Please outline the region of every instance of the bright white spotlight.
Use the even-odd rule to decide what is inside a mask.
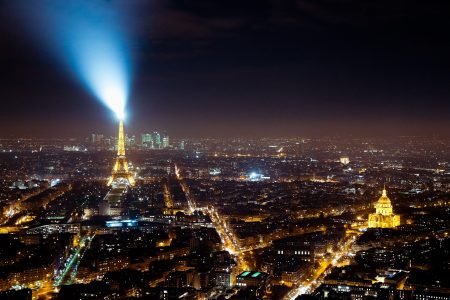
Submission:
[[[127,97],[127,81],[123,72],[121,72],[117,62],[113,58],[105,59],[108,57],[103,57],[104,60],[98,59],[93,63],[96,67],[91,67],[90,72],[86,71],[86,83],[99,100],[105,104],[109,108],[120,118],[125,109]],[[89,63],[86,60],[86,65]]]
[[[113,88],[104,86],[104,89],[100,89],[98,95],[100,99],[104,102],[106,106],[110,108],[116,115],[119,120],[123,120],[125,116],[124,112],[125,108],[125,96],[123,91],[117,88]]]
[[[48,47],[52,52],[81,82],[91,93],[115,113],[119,119],[123,119],[126,103],[128,99],[131,77],[130,45],[127,35],[129,29],[123,10],[124,6],[110,1],[64,1],[64,6],[58,0],[48,0],[38,4],[34,9],[30,9],[28,1],[11,1],[18,4],[16,8],[26,25],[33,25],[30,29],[31,36],[41,45]]]
[[[125,117],[125,115],[123,111],[119,112],[116,112],[116,115],[119,120],[123,121]]]
[[[111,30],[93,29],[80,32],[77,36],[80,42],[76,44],[73,50],[74,64],[79,77],[98,99],[114,112],[119,119],[124,119],[124,113],[129,91],[130,74],[127,58],[127,50],[120,46],[119,40]]]

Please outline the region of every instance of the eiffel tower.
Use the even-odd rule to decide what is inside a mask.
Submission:
[[[110,177],[108,182],[108,186],[112,185],[117,187],[124,186],[134,186],[135,182],[134,178],[128,168],[128,164],[127,160],[125,156],[125,146],[124,137],[123,120],[120,120],[119,129],[118,147],[118,151],[116,161],[113,168],[111,177]]]

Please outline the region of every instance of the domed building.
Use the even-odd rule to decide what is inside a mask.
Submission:
[[[375,205],[376,212],[372,214],[369,214],[368,225],[369,228],[393,228],[400,225],[400,216],[394,214],[391,202],[387,195],[386,189],[383,189],[382,194]]]

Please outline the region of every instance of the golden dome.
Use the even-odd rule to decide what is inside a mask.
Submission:
[[[400,225],[400,216],[393,213],[393,209],[390,200],[387,195],[386,189],[384,188],[381,196],[375,204],[375,208],[376,210],[374,214],[369,214],[369,218],[368,223],[369,228],[392,228]]]
[[[387,195],[387,192],[385,188],[384,188],[382,192],[382,194],[380,198],[378,200],[378,204],[387,204],[391,205],[391,202]]]

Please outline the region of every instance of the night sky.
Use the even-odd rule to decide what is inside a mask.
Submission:
[[[224,1],[202,0],[99,0],[99,8],[112,9],[125,16],[132,68],[130,94],[127,106],[127,129],[138,134],[148,130],[162,130],[177,137],[301,136],[360,135],[364,136],[441,134],[448,135],[450,122],[450,1],[285,0],[230,0]],[[51,137],[86,136],[92,132],[115,133],[117,123],[111,111],[95,98],[55,56],[40,39],[49,34],[37,24],[31,24],[37,32],[30,33],[30,23],[22,17],[23,3],[27,3],[31,12],[39,13],[39,5],[46,0],[1,0],[0,6],[0,137]]]

